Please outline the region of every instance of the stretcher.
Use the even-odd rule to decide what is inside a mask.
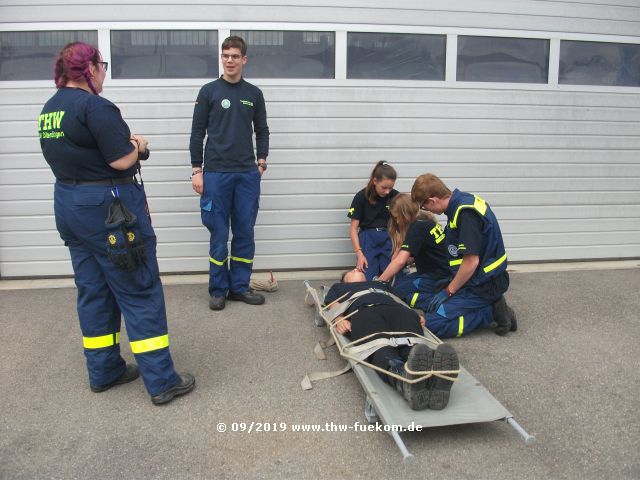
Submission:
[[[302,382],[302,389],[310,390],[314,381],[337,376],[352,369],[365,392],[365,417],[369,423],[381,422],[391,428],[385,429],[392,437],[399,449],[405,463],[413,463],[416,459],[408,450],[399,434],[403,431],[414,430],[418,426],[425,428],[496,421],[504,421],[513,427],[522,437],[526,444],[532,444],[536,439],[527,433],[517,422],[506,408],[461,365],[451,391],[449,403],[444,410],[412,410],[402,396],[393,388],[382,380],[371,364],[362,361],[349,353],[349,347],[355,345],[348,338],[336,332],[334,318],[324,304],[326,286],[316,290],[308,281],[304,281],[306,292],[306,303],[310,306],[316,306],[314,320],[315,326],[328,326],[331,334],[327,341],[319,342],[314,351],[319,360],[325,358],[324,349],[335,343],[342,357],[347,361],[343,368],[330,372],[317,372],[306,375]],[[425,328],[425,334],[420,341],[433,348],[442,342]],[[437,376],[445,377],[451,372],[443,372]],[[421,381],[422,377],[415,380]]]

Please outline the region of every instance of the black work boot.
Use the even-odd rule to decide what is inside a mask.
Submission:
[[[411,409],[416,410],[423,410],[427,408],[429,403],[429,392],[428,385],[432,379],[430,378],[413,384],[389,377],[390,383],[402,394],[409,404]],[[424,372],[431,370],[434,352],[424,344],[416,344],[411,349],[407,358],[406,365],[410,370]],[[405,367],[405,363],[402,359],[398,358],[389,361],[389,371],[409,379],[417,378],[418,376],[406,372]]]
[[[511,323],[510,331],[513,332],[517,331],[517,320],[515,312],[508,304],[507,306],[507,310],[510,317]]]
[[[177,396],[184,395],[192,391],[195,386],[195,380],[194,376],[188,373],[179,374],[179,380],[174,386],[164,392],[151,397],[151,400],[154,405],[159,405],[168,403],[173,400]]]
[[[265,297],[262,295],[253,291],[254,290],[250,290],[240,293],[235,293],[229,292],[228,299],[232,301],[241,301],[248,304],[253,305],[260,305],[265,303]]]
[[[438,377],[434,375],[428,388],[429,392],[428,408],[434,410],[440,410],[445,408],[449,402],[450,392],[453,382],[449,380]],[[433,371],[447,371],[459,369],[459,360],[455,350],[450,344],[439,344],[433,355]],[[457,379],[458,374],[444,374]]]
[[[209,308],[212,310],[223,310],[225,307],[226,300],[224,296],[211,296],[209,300]]]
[[[506,335],[511,329],[512,325],[511,320],[511,316],[509,313],[509,308],[503,295],[492,305],[493,319],[496,324],[494,331],[497,335],[502,336]]]
[[[133,364],[126,364],[124,373],[118,378],[112,382],[104,385],[96,386],[90,385],[91,391],[95,393],[100,393],[105,391],[109,389],[114,386],[131,382],[139,377],[139,369],[137,365]]]

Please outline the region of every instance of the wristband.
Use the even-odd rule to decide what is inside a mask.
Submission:
[[[355,253],[359,253],[357,252],[362,251],[362,248],[357,248],[355,251]]]
[[[190,180],[192,180],[194,176],[199,175],[197,174],[202,174],[202,169],[195,169],[197,170],[193,170],[191,176],[190,175]]]

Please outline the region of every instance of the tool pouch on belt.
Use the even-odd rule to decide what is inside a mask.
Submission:
[[[109,208],[107,217],[105,224],[107,231],[107,255],[109,259],[117,268],[127,271],[135,270],[139,266],[146,262],[146,258],[141,235],[139,231],[137,216],[132,212],[126,208],[118,197]]]

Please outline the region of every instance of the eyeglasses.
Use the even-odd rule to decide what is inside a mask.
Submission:
[[[236,54],[221,54],[221,59],[224,61],[233,60],[234,62],[238,62],[242,57],[242,55]]]
[[[108,71],[108,62],[97,62],[98,65],[101,65],[105,73],[106,72]]]

